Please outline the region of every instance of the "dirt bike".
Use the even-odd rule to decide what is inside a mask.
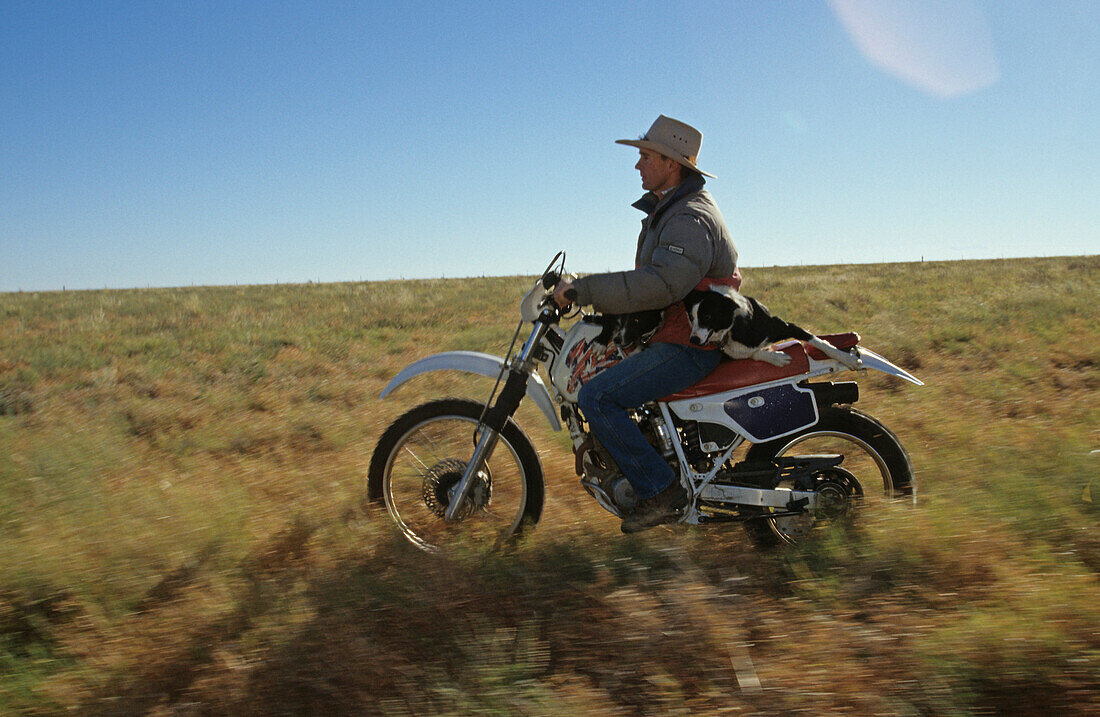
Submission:
[[[369,467],[368,499],[382,503],[403,534],[416,545],[432,552],[456,539],[498,545],[535,525],[541,516],[545,493],[543,473],[535,447],[513,418],[523,398],[530,397],[556,432],[564,421],[572,440],[576,472],[584,489],[605,509],[620,518],[638,503],[633,491],[603,447],[591,435],[576,400],[581,386],[594,374],[623,359],[630,350],[596,341],[603,328],[582,318],[565,330],[559,324],[570,317],[551,300],[553,289],[565,275],[563,254],[558,255],[520,303],[521,321],[506,358],[470,351],[449,351],[416,361],[394,377],[381,394],[384,398],[410,379],[430,371],[455,370],[498,379],[488,401],[448,398],[420,404],[392,422],[379,439]],[[792,543],[805,538],[816,525],[846,519],[875,501],[912,504],[917,490],[909,457],[896,436],[876,419],[851,407],[859,395],[857,383],[816,380],[857,365],[832,359],[803,342],[791,341],[774,345],[792,358],[784,367],[753,360],[724,360],[714,372],[688,389],[637,408],[631,414],[647,438],[676,471],[691,498],[679,522],[693,524],[739,521],[756,544]],[[859,343],[858,333],[842,333],[820,337],[850,355],[863,373],[869,368],[923,386],[919,379]],[[519,351],[513,351],[522,328],[530,323],[530,332]],[[736,462],[733,454],[745,443],[749,447]]]

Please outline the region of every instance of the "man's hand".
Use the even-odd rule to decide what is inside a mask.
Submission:
[[[559,308],[564,308],[573,303],[577,296],[577,292],[572,283],[567,281],[562,281],[555,289],[553,295],[553,299]]]

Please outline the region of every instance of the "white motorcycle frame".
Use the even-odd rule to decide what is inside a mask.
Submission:
[[[402,385],[417,376],[431,372],[451,370],[492,378],[498,378],[506,365],[503,358],[485,353],[469,351],[450,351],[426,357],[407,366],[392,379],[380,394],[380,398],[386,398]],[[539,373],[532,372],[528,378],[526,393],[537,405],[554,431],[562,431],[554,399]],[[901,378],[917,385],[925,385],[920,380],[871,350],[858,345],[856,349],[865,369],[875,370]],[[849,369],[832,360],[820,361],[810,359],[810,370],[794,378],[798,380]],[[687,404],[687,412],[691,414],[690,405],[699,401],[673,402],[677,415],[695,420],[700,417],[685,415],[681,404]],[[748,387],[740,391],[756,390],[779,384],[796,382],[786,379],[782,381]],[[707,402],[716,401],[715,397],[708,397]]]

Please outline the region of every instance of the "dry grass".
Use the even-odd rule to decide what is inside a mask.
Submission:
[[[1100,498],[1100,419],[1100,350],[1094,304],[1100,293],[1100,257],[749,270],[745,289],[782,315],[821,332],[858,328],[868,346],[901,363],[929,383],[922,390],[882,377],[865,377],[860,405],[892,426],[912,453],[922,497],[918,510],[872,516],[850,531],[835,530],[799,550],[756,553],[736,529],[659,529],[630,540],[577,486],[567,445],[530,406],[520,418],[540,449],[549,484],[544,522],[509,555],[426,556],[398,539],[379,510],[363,506],[363,476],[376,437],[397,414],[431,395],[485,395],[492,382],[445,375],[421,377],[386,402],[376,398],[390,376],[414,358],[450,348],[503,353],[514,330],[514,304],[530,281],[523,278],[357,284],[0,295],[0,712],[40,714],[562,713],[630,714],[737,711],[782,714],[1090,714],[1100,710],[1100,514],[1086,490]]]

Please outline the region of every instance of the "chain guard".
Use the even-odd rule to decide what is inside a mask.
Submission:
[[[830,465],[829,456],[809,456],[790,459],[785,464],[757,465],[744,468],[740,471],[726,474],[719,484],[757,489],[774,490],[784,485],[796,490],[816,493],[816,504],[810,511],[793,501],[785,508],[776,507],[762,509],[756,506],[733,502],[707,500],[699,506],[710,520],[788,519],[795,518],[809,519],[813,523],[820,521],[842,520],[850,515],[857,501],[863,497],[862,487],[853,474],[836,464]]]

